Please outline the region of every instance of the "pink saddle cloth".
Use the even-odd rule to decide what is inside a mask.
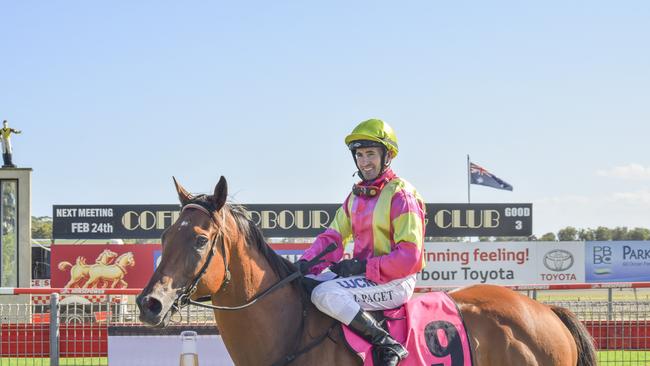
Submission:
[[[472,366],[472,355],[467,333],[464,323],[453,300],[445,292],[436,292],[423,295],[411,300],[400,308],[384,311],[387,320],[389,333],[408,349],[409,355],[406,359],[400,362],[400,366],[419,366],[423,365],[440,366]],[[364,366],[373,366],[372,345],[357,335],[346,326],[342,325],[344,335],[348,344],[364,361]]]

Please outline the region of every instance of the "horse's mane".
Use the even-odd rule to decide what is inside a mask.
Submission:
[[[247,245],[253,245],[257,250],[268,262],[273,270],[280,278],[284,278],[296,271],[295,266],[288,260],[277,254],[267,243],[261,231],[248,217],[244,206],[227,202],[222,209],[227,209],[232,215],[240,232],[244,234]],[[216,209],[209,195],[198,195],[192,199],[190,203],[197,204],[214,213]],[[295,280],[292,284],[298,284]]]
[[[235,204],[227,204],[239,228],[246,235],[246,242],[250,245],[255,245],[256,249],[266,258],[274,271],[280,278],[284,278],[296,271],[295,268],[291,262],[275,252],[266,241],[261,231],[261,229],[252,222],[247,215],[244,206]]]

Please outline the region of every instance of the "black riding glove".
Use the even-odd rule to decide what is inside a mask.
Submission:
[[[366,272],[366,266],[367,262],[366,260],[350,259],[346,259],[334,264],[329,267],[331,271],[335,273],[341,277],[347,277],[362,274]]]
[[[301,274],[305,275],[309,273],[308,262],[307,260],[302,259],[295,262],[294,263],[294,264]]]
[[[314,288],[321,284],[321,282],[310,277],[309,277],[304,276],[300,278],[300,282],[302,286],[302,287],[307,294],[311,296],[312,292],[313,292]]]

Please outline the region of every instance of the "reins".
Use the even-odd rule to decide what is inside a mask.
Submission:
[[[220,292],[231,281],[231,274],[228,267],[228,262],[225,250],[225,245],[223,238],[222,231],[219,232],[211,242],[210,249],[208,256],[201,269],[191,283],[191,286],[184,288],[182,293],[178,296],[174,302],[174,306],[178,310],[187,305],[192,305],[215,310],[232,311],[244,309],[252,305],[270,293],[303,276],[299,271],[294,272],[260,293],[256,294],[250,301],[238,306],[221,306],[209,304],[205,304],[191,299],[191,295],[196,291],[198,283],[207,270],[211,261],[214,256],[214,247],[220,237],[222,256],[225,270],[224,279],[221,286],[216,293]],[[318,263],[323,256],[336,249],[336,245],[331,244],[325,250],[312,260],[308,262],[308,266],[310,267]],[[188,208],[194,208],[206,214],[216,223],[213,216],[207,209],[200,205],[191,203],[186,205],[182,208],[181,212]],[[223,217],[222,222],[225,222],[225,211],[223,211]]]

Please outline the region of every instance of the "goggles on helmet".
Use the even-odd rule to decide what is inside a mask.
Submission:
[[[384,144],[383,144],[379,142],[368,140],[355,140],[357,141],[353,141],[348,144],[348,148],[352,151],[353,151],[359,148],[374,147],[378,147],[385,148]]]

